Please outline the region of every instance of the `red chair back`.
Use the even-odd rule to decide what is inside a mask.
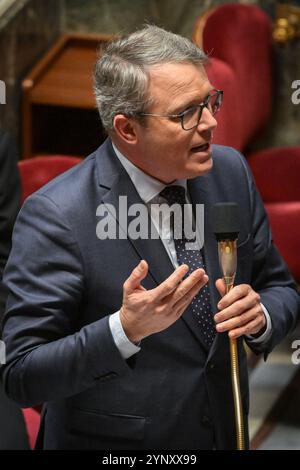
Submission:
[[[253,5],[233,4],[224,4],[214,9],[207,15],[202,35],[202,48],[212,57],[211,63],[207,68],[207,72],[212,84],[224,90],[224,108],[218,119],[219,124],[214,134],[214,143],[229,145],[243,151],[251,141],[266,125],[271,112],[272,84],[272,33],[272,24],[268,16],[258,7]],[[198,36],[194,33],[194,38]]]
[[[39,189],[55,177],[68,170],[82,161],[82,159],[78,157],[62,156],[44,156],[40,157],[36,157],[29,159],[19,161],[18,165],[20,174],[22,189],[22,203],[31,194]]]
[[[277,147],[264,150],[248,155],[247,159],[255,178],[256,183],[261,193],[264,203],[289,202],[300,201],[300,147]],[[299,219],[299,229],[300,227],[300,217]]]
[[[266,209],[269,217],[270,223],[272,228],[274,241],[280,251],[280,252],[297,282],[300,283],[300,277],[299,248],[300,218],[300,201],[294,201],[296,202],[280,203],[269,203],[265,204]]]

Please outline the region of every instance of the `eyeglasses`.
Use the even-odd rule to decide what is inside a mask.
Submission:
[[[223,96],[223,91],[219,90],[213,89],[203,102],[198,105],[193,106],[178,114],[174,114],[166,115],[151,113],[138,113],[139,116],[145,116],[160,117],[174,119],[180,119],[182,128],[187,131],[197,127],[199,124],[202,114],[203,109],[207,108],[213,116],[218,112],[222,104]]]

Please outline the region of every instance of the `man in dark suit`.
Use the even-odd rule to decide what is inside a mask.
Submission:
[[[20,214],[14,231],[12,252],[6,270],[5,281],[10,291],[3,334],[7,344],[7,363],[4,373],[7,394],[24,406],[45,403],[38,446],[47,449],[230,449],[236,446],[228,335],[238,338],[243,406],[246,423],[248,410],[248,379],[243,337],[255,352],[267,354],[295,325],[299,309],[299,299],[294,283],[272,241],[265,212],[246,163],[240,154],[231,148],[211,145],[213,131],[217,124],[214,115],[221,105],[222,93],[214,89],[204,71],[205,55],[189,41],[152,25],[112,43],[98,61],[95,71],[95,91],[101,118],[110,138],[81,164],[56,179],[27,200]],[[217,245],[213,232],[209,209],[213,203],[236,200],[240,206],[241,226],[238,241],[238,269],[235,287],[226,296],[218,265]],[[157,203],[171,204],[178,198],[196,209],[196,204],[205,204],[205,232],[203,249],[188,251],[177,239],[164,217],[159,221]],[[133,228],[138,225],[133,215],[145,208],[147,216],[142,223],[152,227],[151,238],[135,236]],[[203,229],[195,219],[197,233]],[[124,208],[125,197],[129,213]]]
[[[7,133],[0,129],[0,334],[1,332],[1,325],[4,312],[7,295],[7,290],[2,281],[3,272],[9,253],[11,246],[11,237],[14,223],[19,209],[20,201],[20,187],[18,170],[17,165],[17,151],[13,140]],[[9,400],[3,391],[3,385],[1,380],[0,383],[0,449],[4,450],[13,449],[29,449],[23,418],[21,411],[13,401]],[[1,360],[5,358],[1,356]]]
[[[4,313],[7,292],[2,282],[2,276],[4,269],[11,247],[11,239],[13,227],[20,205],[20,189],[19,176],[17,166],[17,152],[13,140],[9,137],[8,133],[0,129],[0,234],[1,238],[0,247],[0,319],[2,322],[2,317]]]

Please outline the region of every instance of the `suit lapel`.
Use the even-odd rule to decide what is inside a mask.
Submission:
[[[126,171],[119,161],[108,141],[106,142],[107,150],[101,159],[99,173],[100,185],[108,189],[102,197],[102,201],[108,209],[111,204],[116,210],[116,218],[119,225],[125,236],[128,231],[128,226],[134,217],[125,217],[119,213],[119,201],[120,196],[126,196],[127,204],[127,208],[138,203],[145,206]],[[148,233],[156,233],[156,239],[141,239],[143,238],[133,239],[127,235],[128,240],[132,245],[140,258],[146,260],[149,266],[149,274],[157,285],[163,282],[174,270],[173,265],[155,228],[152,223],[150,216],[147,214]]]

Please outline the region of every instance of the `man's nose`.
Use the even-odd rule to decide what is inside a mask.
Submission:
[[[201,131],[209,129],[210,130],[214,130],[217,126],[217,121],[207,107],[205,107],[203,108],[201,118],[198,125],[198,130]]]

